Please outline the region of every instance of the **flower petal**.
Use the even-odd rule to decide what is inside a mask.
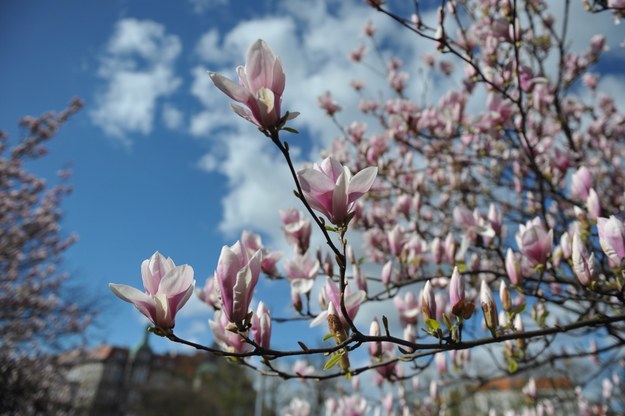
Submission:
[[[351,180],[348,185],[348,203],[352,203],[358,199],[367,192],[369,191],[373,184],[377,175],[378,169],[377,167],[368,167],[357,173]]]
[[[153,298],[145,293],[140,291],[137,289],[127,285],[110,283],[109,286],[115,295],[125,301],[133,304],[140,312],[154,323],[156,320],[156,310]]]
[[[192,267],[188,265],[182,265],[176,267],[165,275],[161,281],[158,290],[158,294],[164,294],[168,296],[173,296],[187,291],[189,287],[194,286],[194,272]]]
[[[251,46],[248,52],[246,61],[245,70],[250,89],[254,95],[260,88],[273,86],[274,76],[274,69],[276,58],[273,52],[267,44],[267,43],[259,39]],[[280,80],[278,78],[278,84]]]
[[[223,76],[213,72],[208,72],[209,75],[215,86],[231,98],[236,101],[243,103],[245,103],[253,97],[253,95],[247,89],[240,85]]]

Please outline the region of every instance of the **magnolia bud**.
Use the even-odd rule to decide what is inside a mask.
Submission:
[[[485,322],[487,327],[491,332],[495,336],[498,323],[497,309],[494,300],[491,289],[483,279],[481,283],[480,296],[481,304],[484,315]]]
[[[431,283],[427,281],[424,288],[422,292],[421,301],[421,307],[422,313],[424,317],[424,321],[431,319],[436,319],[436,313],[437,307]]]
[[[504,310],[508,312],[511,310],[512,305],[509,291],[506,285],[504,280],[501,280],[500,285],[500,297],[502,305]]]

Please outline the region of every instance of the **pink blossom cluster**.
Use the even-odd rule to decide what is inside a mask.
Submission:
[[[285,78],[281,63],[262,40],[251,47],[245,67],[239,67],[239,86],[211,72],[215,86],[248,108],[235,107],[236,112],[256,124],[276,145],[289,165],[300,208],[280,212],[283,232],[294,253],[284,258],[264,247],[258,237],[245,232],[240,242],[223,248],[214,278],[200,293],[200,298],[217,310],[210,324],[221,350],[241,358],[256,355],[266,359],[255,368],[280,377],[316,378],[353,377],[353,394],[327,400],[327,414],[366,414],[375,408],[386,414],[437,414],[443,412],[457,382],[473,377],[486,379],[493,374],[476,364],[471,351],[486,352],[501,376],[520,373],[528,376],[523,392],[528,411],[553,412],[553,403],[541,395],[539,379],[529,377],[531,369],[552,365],[567,371],[563,362],[570,359],[617,363],[604,352],[622,349],[625,317],[625,225],[619,211],[624,207],[625,116],[611,97],[601,92],[601,72],[590,72],[606,52],[608,40],[601,33],[592,37],[580,53],[571,50],[546,1],[531,0],[522,7],[511,1],[479,0],[464,2],[450,1],[436,10],[434,21],[424,22],[425,15],[403,16],[384,2],[367,2],[373,9],[393,18],[408,31],[431,41],[433,53],[424,55],[422,73],[450,81],[434,103],[414,98],[414,72],[397,57],[388,55],[376,69],[387,90],[384,94],[358,79],[352,82],[364,121],[342,122],[343,110],[330,91],[320,96],[318,104],[339,127],[339,136],[323,161],[296,171],[287,144],[279,137],[291,113],[281,114],[280,104]],[[325,347],[316,350],[300,342],[295,350],[281,352],[269,349],[273,318],[262,301],[250,312],[255,287],[262,274],[290,285],[293,320],[310,320],[310,326],[327,323]],[[393,390],[377,406],[358,393],[358,375],[368,371],[377,386]],[[284,356],[323,354],[325,368],[312,370],[301,362],[285,371],[269,361]],[[553,341],[562,333],[578,341],[594,338],[594,348],[570,350],[567,344]],[[311,414],[311,403],[296,397],[284,409],[284,414]],[[359,46],[348,55],[353,63],[371,65],[367,46]],[[619,2],[596,2],[595,11],[609,10],[617,18],[622,11]],[[602,405],[609,407],[616,382],[609,380],[603,384]],[[376,47],[380,33],[370,21],[364,28],[365,37]],[[422,395],[416,402],[406,399],[406,380]],[[324,241],[324,248],[310,249],[313,231]],[[576,400],[581,411],[593,408],[581,392]],[[360,346],[368,351],[368,359],[353,360]],[[559,61],[557,72],[547,67],[548,56]],[[595,344],[603,336],[609,339],[602,350]],[[483,106],[478,112],[472,108],[477,99]],[[421,386],[421,374],[430,380]],[[310,300],[316,292],[318,305]]]

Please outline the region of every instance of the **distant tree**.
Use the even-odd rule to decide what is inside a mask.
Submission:
[[[193,389],[189,389],[189,383],[182,383],[163,386],[150,385],[148,382],[141,391],[142,399],[131,409],[131,413],[140,416],[163,416],[175,414],[180,416],[206,414],[217,416],[247,416],[253,413],[256,395],[251,376],[251,372],[240,366],[234,365],[223,360],[215,360],[198,366],[193,377]]]
[[[62,182],[54,186],[47,185],[45,180],[27,171],[26,163],[47,155],[46,144],[66,121],[84,105],[80,99],[74,99],[67,109],[58,114],[50,112],[37,117],[25,116],[19,123],[26,133],[17,143],[11,147],[7,133],[0,131],[0,414],[45,414],[58,413],[61,409],[57,404],[62,392],[51,354],[66,337],[82,333],[89,323],[91,314],[87,313],[85,307],[70,300],[66,290],[68,275],[58,269],[63,254],[76,240],[76,235],[62,235],[60,222],[63,214],[59,206],[63,198],[71,192],[71,187],[65,183],[70,173],[66,170],[58,172]]]

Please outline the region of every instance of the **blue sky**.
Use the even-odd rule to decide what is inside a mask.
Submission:
[[[49,148],[50,154],[31,167],[53,183],[56,170],[71,163],[74,193],[64,201],[64,232],[75,231],[81,240],[65,254],[65,268],[72,273],[72,282],[85,287],[104,307],[97,326],[90,331],[92,343],[133,344],[140,340],[145,323],[131,306],[115,298],[106,285],[111,282],[141,286],[140,263],[156,250],[194,268],[198,287],[213,273],[222,244],[233,244],[244,227],[261,233],[266,244],[291,254],[281,237],[277,209],[296,206],[285,164],[263,136],[229,110],[229,99],[214,88],[205,72],[210,69],[234,77],[234,67],[244,61],[246,50],[257,38],[266,39],[285,64],[287,81],[283,108],[303,113],[293,125],[304,133],[290,138],[298,163],[318,160],[319,151],[337,135],[336,129],[317,107],[316,97],[330,89],[345,109],[340,118],[347,123],[357,118],[358,96],[348,87],[351,79],[365,79],[372,91],[384,90],[385,80],[372,77],[365,67],[350,65],[346,53],[365,42],[361,28],[369,18],[377,25],[381,38],[393,45],[406,62],[406,69],[415,74],[423,70],[419,56],[433,52],[435,46],[399,31],[395,23],[369,10],[362,1],[283,1],[188,0],[177,2],[134,1],[32,0],[4,2],[0,6],[0,92],[0,128],[7,130],[15,140],[18,136],[17,121],[22,115],[62,109],[74,95],[86,100],[86,108],[66,124]],[[211,337],[207,322],[211,312],[194,299],[182,312],[177,327],[178,335],[209,344]],[[606,30],[613,50],[623,40],[622,29],[575,10],[572,23],[585,19],[572,36],[581,51],[592,34]],[[267,302],[274,316],[289,316],[288,286],[284,284],[262,281],[256,297]],[[277,347],[295,347],[292,327],[275,330]],[[428,88],[426,97],[437,101],[448,81],[434,78]],[[620,97],[625,96],[622,80],[608,77],[603,81]],[[421,98],[421,82],[414,82],[408,93]],[[151,343],[161,351],[171,344],[153,337]],[[303,341],[320,340],[319,332],[307,335],[300,331]],[[376,312],[371,310],[360,318],[364,328]]]

